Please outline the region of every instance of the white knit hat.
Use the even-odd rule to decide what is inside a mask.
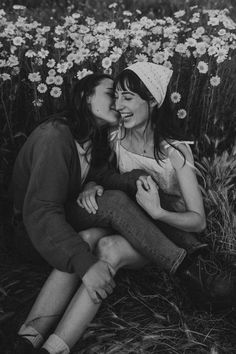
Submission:
[[[141,80],[150,92],[157,102],[159,108],[161,106],[164,100],[169,82],[172,75],[173,71],[166,67],[161,65],[156,64],[149,62],[137,62],[125,68],[134,72]]]

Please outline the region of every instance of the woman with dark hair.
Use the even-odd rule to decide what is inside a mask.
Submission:
[[[102,299],[112,292],[115,285],[113,278],[117,270],[121,267],[130,265],[137,267],[147,262],[139,253],[151,260],[159,267],[171,274],[176,274],[187,260],[186,250],[178,246],[165,236],[139,206],[126,195],[135,196],[137,179],[146,173],[140,170],[119,174],[108,166],[110,150],[107,140],[107,128],[118,123],[118,114],[114,106],[113,81],[109,76],[93,74],[84,78],[75,85],[72,97],[71,114],[66,117],[56,116],[40,124],[30,135],[18,154],[13,171],[14,216],[16,232],[25,226],[25,234],[39,253],[54,269],[43,287],[25,322],[20,329],[12,353],[68,353],[85,329],[98,310]],[[78,205],[76,200],[81,192],[83,196]],[[109,242],[119,236],[119,243]],[[28,254],[32,252],[25,246],[23,251]],[[95,195],[99,197],[94,208]],[[19,237],[23,241],[24,235],[22,231]],[[92,188],[93,197],[90,192]]]

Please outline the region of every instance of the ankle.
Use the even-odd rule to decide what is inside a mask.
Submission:
[[[68,354],[70,353],[70,349],[63,339],[61,339],[58,335],[54,334],[53,334],[49,336],[49,337],[42,347],[42,349],[44,349],[48,351],[48,353],[53,354]]]
[[[38,348],[39,347],[43,344],[44,340],[43,336],[33,327],[28,325],[24,323],[20,328],[18,332],[18,335],[26,339],[31,343],[34,348]]]

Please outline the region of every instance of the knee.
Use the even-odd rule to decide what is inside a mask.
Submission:
[[[97,245],[97,247],[96,252],[99,258],[109,263],[114,266],[118,263],[120,258],[118,241],[116,240],[115,236],[107,236],[109,237],[104,237],[100,239]]]
[[[93,249],[98,237],[96,229],[91,228],[91,229],[84,230],[79,232],[79,236],[87,243],[88,243],[91,249]]]

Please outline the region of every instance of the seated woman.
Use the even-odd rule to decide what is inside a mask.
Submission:
[[[119,268],[125,266],[139,267],[146,263],[146,259],[153,261],[160,269],[189,279],[191,285],[198,258],[194,257],[191,264],[186,249],[171,240],[171,236],[166,236],[153,221],[157,214],[151,215],[152,219],[144,213],[137,203],[128,198],[124,192],[134,195],[148,213],[147,201],[152,195],[151,191],[156,187],[153,181],[144,177],[145,173],[139,170],[125,172],[120,175],[106,168],[101,161],[108,159],[107,125],[117,124],[118,115],[114,108],[112,85],[113,81],[107,76],[92,75],[83,79],[75,86],[73,98],[75,113],[74,127],[68,125],[66,119],[55,119],[44,123],[33,132],[21,150],[16,161],[13,177],[15,196],[14,203],[16,211],[23,214],[23,220],[28,234],[34,246],[47,261],[55,268],[46,282],[26,320],[19,330],[19,336],[13,349],[13,353],[68,353],[79,338],[98,310],[102,299],[112,292],[115,285],[113,278]],[[94,180],[107,188],[118,190],[107,190],[101,194],[101,187],[88,185],[77,206],[76,200],[83,187],[82,181],[88,172],[90,166],[90,171],[87,180]],[[202,244],[192,234],[189,238],[193,254],[202,248]],[[193,210],[193,214],[197,213],[195,223],[201,217],[203,222],[199,229],[204,227],[204,215]],[[215,287],[215,277],[208,277],[208,285]],[[79,232],[92,227],[105,227],[110,229],[102,229]],[[155,191],[155,204],[158,212],[158,193]],[[99,194],[94,208],[94,194]],[[185,221],[185,229],[191,226]],[[149,193],[143,198],[141,194],[145,192]],[[92,253],[96,244],[96,250]]]

